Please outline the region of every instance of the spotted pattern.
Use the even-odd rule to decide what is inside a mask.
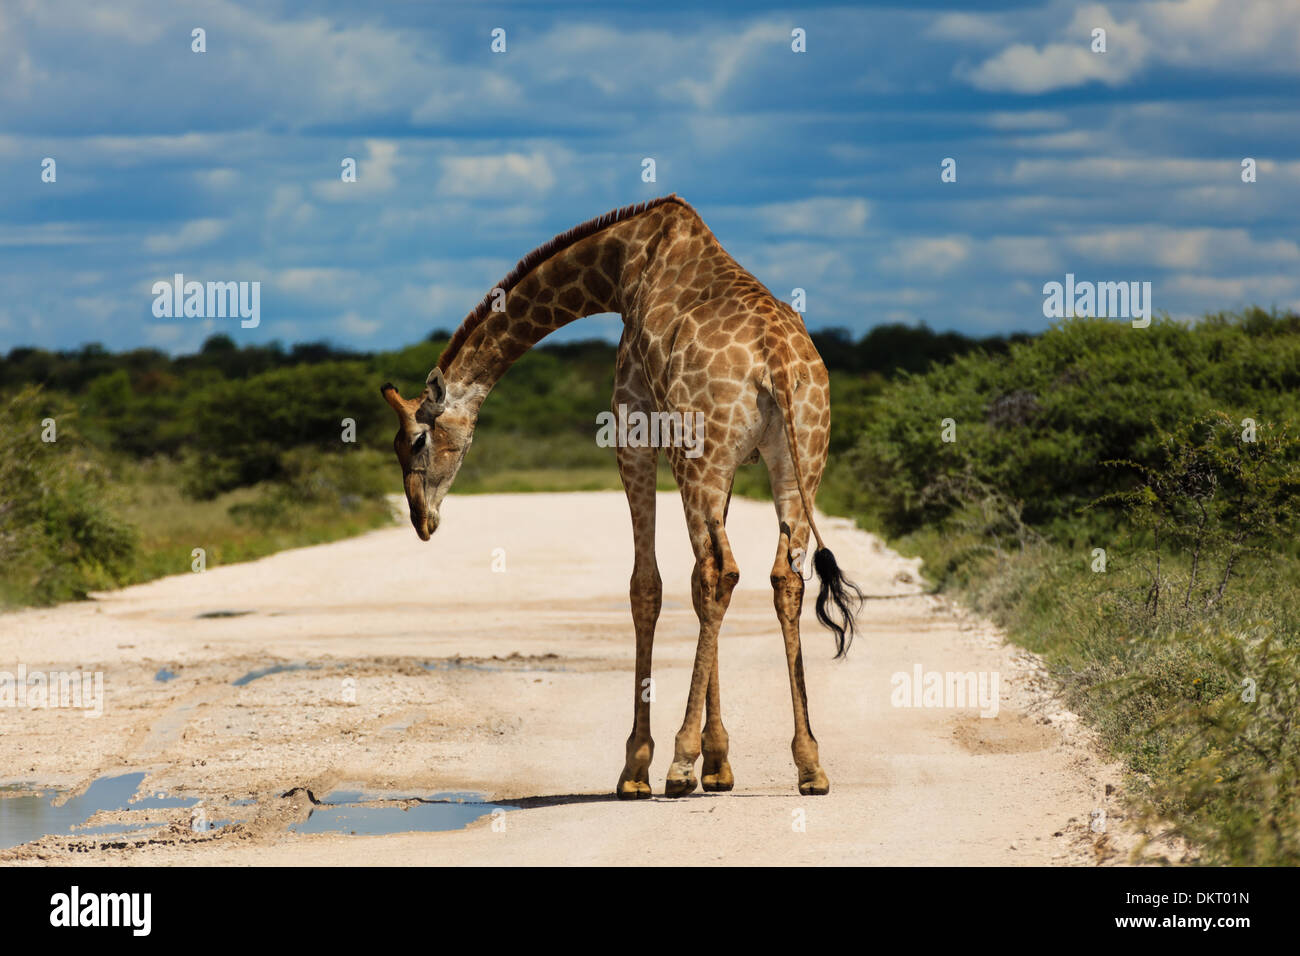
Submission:
[[[706,790],[729,790],[733,782],[721,712],[716,639],[739,574],[724,528],[736,467],[761,455],[771,476],[779,529],[775,560],[770,573],[776,611],[785,643],[795,722],[792,750],[802,793],[824,793],[829,788],[809,723],[798,624],[805,583],[794,565],[817,533],[809,514],[826,462],[830,422],[828,374],[800,318],[726,252],[696,212],[680,198],[668,197],[628,215],[609,214],[610,223],[565,243],[563,236],[547,245],[555,250],[510,283],[503,312],[473,314],[456,334],[454,354],[439,362],[446,374],[448,409],[440,418],[461,445],[455,467],[468,445],[481,401],[515,360],[550,332],[585,315],[620,312],[624,322],[612,404],[646,412],[704,413],[703,453],[689,458],[681,447],[664,450],[679,487],[695,560],[691,593],[700,627],[691,686],[666,785],[669,796],[695,789],[694,763],[703,754],[701,777]],[[654,631],[662,601],[662,585],[654,553],[655,475],[660,448],[618,448],[617,458],[634,525],[634,564],[629,593],[636,637],[634,715],[617,795],[630,798],[650,796],[650,706],[641,690],[650,674]],[[423,477],[438,500],[423,503],[434,515],[454,472]]]

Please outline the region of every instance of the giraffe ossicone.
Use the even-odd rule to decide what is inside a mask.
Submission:
[[[810,533],[817,543],[811,561],[821,583],[816,601],[817,619],[834,633],[838,658],[850,645],[862,594],[845,578],[816,528],[813,507],[828,453],[830,420],[828,375],[800,317],[732,258],[690,205],[674,195],[619,209],[570,229],[526,255],[460,324],[417,398],[406,400],[387,382],[380,391],[399,419],[394,443],[413,527],[427,542],[440,522],[440,507],[471,444],[480,406],[513,363],[550,332],[592,313],[620,313],[624,325],[616,361],[612,414],[652,421],[698,421],[698,442],[613,441],[632,520],[634,560],[629,592],[636,642],[633,726],[616,792],[622,798],[648,798],[654,745],[650,732],[652,639],[663,599],[654,546],[657,464],[665,454],[680,490],[694,560],[692,596],[700,627],[686,711],[665,783],[665,794],[678,797],[696,789],[695,762],[703,755],[700,779],[706,791],[729,791],[734,784],[721,712],[716,639],[739,574],[724,528],[736,468],[760,455],[770,472],[779,538],[770,577],[787,659],[794,715],[792,749],[801,794],[822,794],[830,790],[809,721],[799,627],[804,589],[803,566]]]

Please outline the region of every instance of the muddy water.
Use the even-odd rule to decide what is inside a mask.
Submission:
[[[431,832],[461,829],[486,815],[506,812],[516,808],[485,802],[479,793],[438,793],[428,798],[394,799],[356,791],[335,791],[313,809],[307,821],[289,826],[291,833],[339,833],[357,835],[384,835],[407,832]]]
[[[0,850],[15,847],[51,835],[96,835],[138,833],[164,824],[151,821],[85,826],[97,813],[196,807],[198,798],[179,798],[156,794],[133,800],[146,774],[139,772],[97,779],[86,791],[59,804],[59,791],[25,792],[29,788],[16,784],[2,789],[23,792],[21,796],[0,796]],[[410,832],[434,832],[460,829],[487,815],[516,808],[485,802],[481,794],[460,792],[437,793],[427,798],[397,797],[360,791],[336,791],[310,810],[308,820],[289,825],[289,832],[377,835]],[[200,807],[191,823],[195,832],[207,833],[239,821],[228,819],[209,819]],[[243,800],[231,805],[248,805],[255,801]]]
[[[94,814],[103,811],[144,810],[193,807],[198,799],[152,796],[131,802],[145,776],[143,772],[97,779],[84,792],[57,805],[57,791],[52,791],[13,797],[0,797],[0,850],[16,846],[50,835],[64,835],[74,833],[119,833],[139,830],[143,827],[126,824],[115,824],[91,828],[82,827]]]

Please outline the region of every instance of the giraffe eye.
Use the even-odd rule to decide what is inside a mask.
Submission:
[[[427,432],[421,432],[412,444],[411,448],[412,454],[416,454],[422,451],[426,445]]]

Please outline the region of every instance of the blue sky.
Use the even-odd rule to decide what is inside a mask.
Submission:
[[[399,347],[456,324],[524,253],[565,228],[615,207],[675,191],[693,204],[730,252],[781,297],[807,289],[807,324],[864,330],[893,321],[978,334],[1044,328],[1042,285],[1072,272],[1083,281],[1152,281],[1155,309],[1181,318],[1251,304],[1300,310],[1300,253],[1294,220],[1300,207],[1300,4],[1278,0],[797,6],[766,3],[357,3],[5,0],[0,16],[0,344],[70,348],[88,342],[190,351],[215,331],[249,342],[326,340],[367,349]],[[243,330],[237,320],[155,319],[151,285],[180,271],[187,279],[262,282],[261,325]],[[617,317],[591,317],[556,336],[617,335]],[[358,159],[359,182],[340,182],[342,158]],[[1258,182],[1241,182],[1242,158],[1256,158]],[[957,160],[957,182],[939,181],[944,157]],[[642,158],[656,159],[657,183],[641,182]],[[1107,52],[1090,52],[1093,28],[1107,30]],[[192,28],[205,29],[207,53],[191,52]],[[492,29],[506,30],[506,53],[490,52]],[[57,160],[57,182],[41,182],[43,158]],[[806,30],[807,53],[791,52],[793,28]]]

